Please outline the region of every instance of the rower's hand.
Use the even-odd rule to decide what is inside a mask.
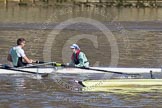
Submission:
[[[31,59],[30,60],[31,63],[36,63],[36,61]]]
[[[39,64],[48,63],[46,62],[37,60],[33,60],[33,63]]]

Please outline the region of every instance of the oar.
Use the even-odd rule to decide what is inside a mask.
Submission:
[[[63,67],[67,68],[65,67],[70,68],[68,67],[82,69],[87,70],[91,70],[103,72],[108,73],[120,74],[129,75],[136,75],[136,76],[141,74],[137,74],[131,73],[133,74],[129,73],[119,72],[115,71],[111,71],[100,69],[96,69],[88,67],[77,67],[65,65],[66,64],[55,63],[54,66],[57,66],[60,67],[58,66]]]
[[[39,61],[34,62],[38,64],[34,65],[28,66],[23,66],[26,67],[38,66],[45,65],[50,65],[60,67],[70,67],[72,66],[67,66],[67,65],[54,62],[51,62]]]
[[[23,70],[17,69],[19,68],[15,69],[17,68],[8,67],[10,66],[5,66],[3,67],[2,65],[1,69],[9,70],[22,72],[26,73],[35,74],[40,74],[42,78],[43,77],[47,77],[48,75],[48,73],[40,73],[34,72]]]
[[[34,62],[38,64],[26,66],[15,68],[10,67],[6,65],[0,64],[0,68],[7,70],[17,71],[27,73],[35,74],[39,74],[43,77],[47,77],[48,75],[48,73],[43,73],[33,72],[24,70],[20,70],[26,68],[39,66],[46,65],[53,65],[56,63],[54,62],[47,62],[35,61],[37,62]]]
[[[34,67],[38,66],[49,65],[53,65],[57,63],[55,62],[45,62],[35,61],[37,62],[34,62],[38,64],[24,66],[20,67],[18,67],[19,69],[26,68]]]
[[[80,69],[91,70],[104,72],[111,73],[119,74],[130,75],[141,75],[139,74],[134,74],[121,72],[114,71],[110,71],[101,69],[95,69],[87,67],[79,67]],[[78,67],[77,66],[77,68],[78,68]]]

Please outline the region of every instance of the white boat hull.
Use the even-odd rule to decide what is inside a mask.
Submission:
[[[118,72],[132,74],[137,74],[148,73],[152,72],[153,73],[162,73],[162,69],[160,68],[116,68],[112,67],[114,68],[108,67],[89,67],[92,69],[96,69],[110,71],[111,74],[111,72],[112,72],[116,73],[114,72]],[[84,69],[74,68],[60,68],[55,72],[60,73],[66,73],[77,74],[90,73],[110,73],[109,72],[106,72],[91,70]]]
[[[156,78],[161,79],[162,77],[162,75],[161,68],[116,68],[106,67],[108,68],[104,67],[91,67],[89,68],[94,70],[83,69],[75,68],[63,68],[57,69],[56,73],[65,74],[77,74],[82,77],[83,76],[88,77],[86,78],[97,79],[108,79],[121,78],[119,79],[124,78],[136,78],[141,79],[146,78],[144,79],[151,78]],[[98,71],[95,71],[96,70]],[[102,71],[103,70],[105,71]]]

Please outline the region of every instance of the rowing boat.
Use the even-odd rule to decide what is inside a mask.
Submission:
[[[161,68],[121,68],[115,67],[117,68],[113,67],[114,68],[110,67],[91,67],[87,69],[88,68],[83,69],[85,68],[80,68],[64,67],[66,68],[62,67],[31,67],[27,68],[14,68],[8,69],[0,68],[0,74],[11,74],[24,73],[20,71],[28,71],[38,73],[51,73],[55,72],[55,73],[72,74],[99,74],[112,73],[123,74],[121,73],[128,74],[150,74],[150,72],[153,74],[160,74],[162,73]]]
[[[55,66],[57,65],[50,67],[38,67],[41,66],[53,64],[57,64],[54,62],[49,62],[47,63],[39,64],[32,66],[23,67],[17,68],[3,68],[3,65],[0,69],[0,74],[14,74],[31,73],[35,74],[46,73],[50,74],[48,73],[71,74],[80,74],[93,75],[91,76],[95,75],[102,74],[101,77],[107,76],[105,77],[110,78],[118,78],[122,76],[116,76],[119,75],[127,75],[132,77],[132,76],[136,78],[162,78],[162,75],[161,68],[127,68],[109,67],[91,67],[87,68],[71,67],[65,66],[63,67],[61,63],[61,67]],[[102,75],[105,74],[104,76]]]

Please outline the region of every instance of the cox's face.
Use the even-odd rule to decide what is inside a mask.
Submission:
[[[75,49],[73,48],[71,48],[73,53],[75,52]]]

